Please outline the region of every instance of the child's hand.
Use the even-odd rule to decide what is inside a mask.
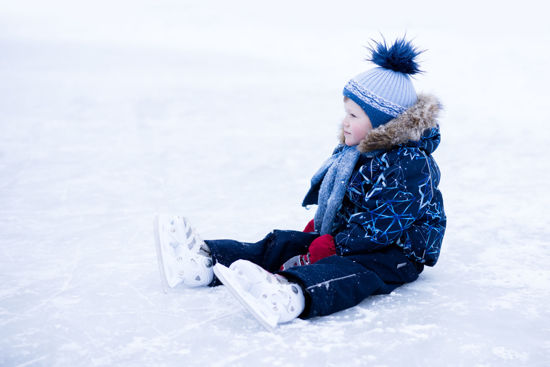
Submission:
[[[280,268],[281,272],[295,266],[302,266],[312,264],[326,257],[336,254],[334,240],[332,236],[328,234],[316,238],[310,245],[308,254],[302,255],[298,255],[291,258],[284,263]],[[313,221],[309,222],[312,223]]]
[[[287,270],[292,267],[299,266],[310,265],[309,254],[310,253],[303,255],[297,255],[293,257],[288,260],[282,265],[281,266],[279,270],[282,271]]]
[[[314,224],[314,219],[311,219],[306,226],[303,231],[304,232],[308,233],[309,232],[313,232],[315,231]]]
[[[336,254],[334,239],[330,234],[326,234],[321,236],[317,238],[310,244],[309,249],[309,259],[311,264],[312,264],[326,257]]]

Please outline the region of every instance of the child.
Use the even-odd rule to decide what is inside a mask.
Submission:
[[[258,243],[245,243],[232,240],[218,240],[202,241],[184,217],[157,216],[155,223],[159,266],[165,286],[172,287],[183,284],[191,287],[224,284],[268,330],[298,317],[305,318],[330,314],[356,305],[370,295],[391,293],[396,287],[417,279],[425,265],[434,266],[438,258],[446,224],[441,193],[438,188],[441,173],[431,155],[441,140],[436,119],[441,106],[434,97],[416,94],[409,76],[420,72],[415,59],[420,52],[404,38],[396,40],[389,48],[385,41],[374,44],[370,60],[378,66],[352,78],[343,89],[345,112],[339,146],[311,179],[311,187],[303,202],[303,206],[318,204],[316,214],[304,231],[274,230]]]

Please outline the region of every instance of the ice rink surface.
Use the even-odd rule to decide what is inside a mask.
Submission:
[[[439,2],[391,2],[391,6],[360,1],[330,2],[284,2],[220,1],[97,1],[86,5],[67,1],[22,1],[0,4],[0,366],[547,366],[550,362],[550,331],[549,158],[550,36],[543,6],[528,1],[510,5],[470,2],[451,5]],[[343,113],[341,90],[349,78],[369,68],[363,46],[382,31],[389,40],[406,32],[424,52],[420,66],[427,72],[415,78],[416,91],[436,94],[446,107],[441,117],[442,143],[434,155],[440,166],[448,226],[439,263],[425,270],[418,281],[389,295],[369,298],[358,306],[330,316],[283,325],[274,333],[268,333],[222,288],[161,290],[153,244],[152,221],[155,212],[174,212],[188,216],[204,238],[231,238],[254,242],[273,229],[301,229],[314,214],[299,207],[310,178],[335,145],[338,125]]]

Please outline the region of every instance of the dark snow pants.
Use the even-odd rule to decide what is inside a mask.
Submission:
[[[282,272],[277,271],[285,261],[294,256],[307,253],[309,245],[319,235],[315,233],[307,233],[289,230],[274,230],[258,243],[248,243],[231,240],[205,240],[211,251],[213,260],[227,266],[239,259],[245,259],[257,264],[271,272],[276,272],[301,285],[306,299],[306,307],[300,318],[306,318],[327,315],[357,305],[368,296],[389,293],[399,286],[417,279],[423,267],[412,262],[396,247],[390,247],[381,251],[350,256],[341,256],[335,255],[322,259],[311,265],[294,267]],[[220,284],[216,278],[212,285]]]

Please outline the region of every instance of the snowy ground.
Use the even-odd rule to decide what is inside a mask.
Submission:
[[[492,3],[393,2],[389,9],[363,1],[343,1],[337,6],[314,2],[281,1],[268,5],[250,1],[97,1],[86,5],[60,1],[22,1],[0,4],[0,366],[277,366],[547,366],[550,360],[550,253],[548,219],[550,170],[548,141],[550,37],[545,18],[546,10],[527,1],[515,7]],[[338,122],[342,115],[341,90],[347,79],[371,66],[362,61],[366,41],[382,32],[390,38],[406,30],[427,51],[422,57],[425,74],[417,78],[417,90],[437,94],[447,107],[441,119],[443,141],[435,156],[441,168],[448,227],[439,264],[423,273],[420,280],[387,296],[369,298],[356,307],[331,316],[284,325],[271,335],[249,316],[223,287],[162,293],[154,254],[151,219],[156,211],[187,214],[205,238],[233,238],[254,242],[274,228],[299,229],[314,215],[299,206],[313,172],[334,147]]]

